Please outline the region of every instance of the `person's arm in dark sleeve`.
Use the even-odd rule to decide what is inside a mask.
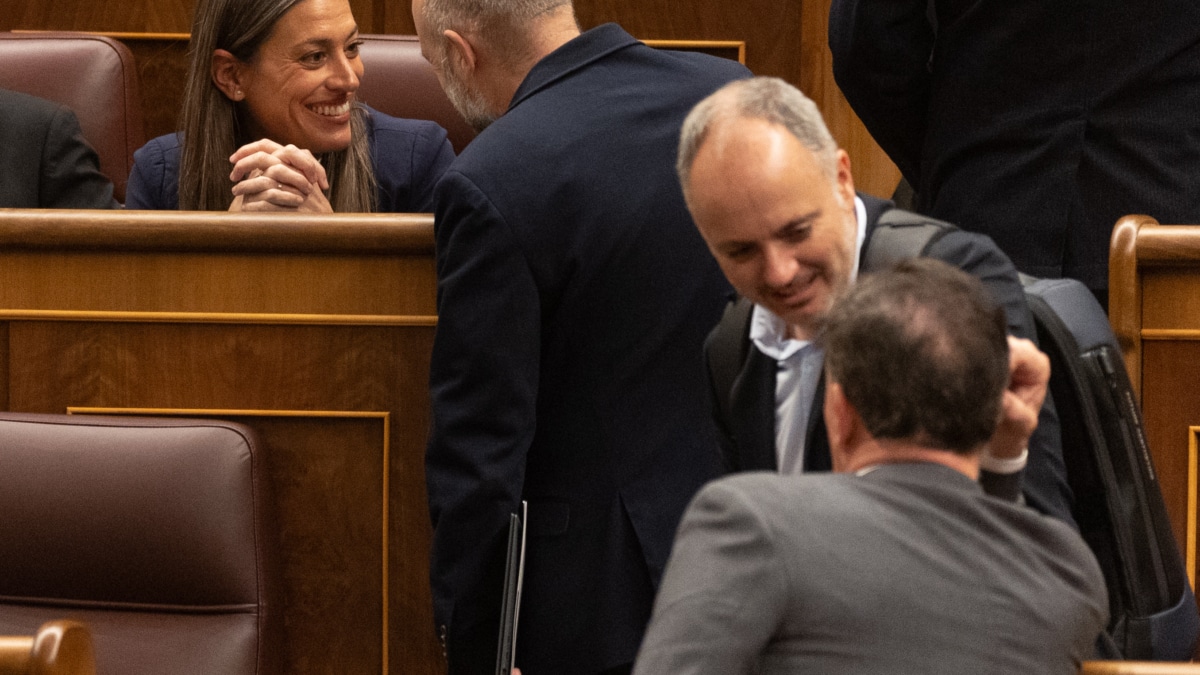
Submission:
[[[160,137],[150,141],[135,152],[133,168],[126,184],[126,208],[132,210],[178,210],[178,167],[180,148],[170,137]]]
[[[722,327],[718,326],[707,337],[704,344],[705,377],[707,385],[707,391],[713,423],[717,433],[718,448],[721,455],[723,473],[732,473],[741,471],[739,455],[727,409],[731,398],[732,376],[722,377],[715,374],[715,370],[723,366],[714,363],[714,358],[718,359],[723,358],[714,351],[722,349],[720,334]]]
[[[431,578],[435,617],[446,650],[451,675],[494,671],[508,515],[515,512],[522,495],[526,458],[534,434],[540,359],[540,300],[532,274],[511,230],[472,182],[456,172],[449,172],[438,187],[437,231],[438,321],[431,362],[430,379],[432,426],[426,456],[426,479],[433,530]]]
[[[98,155],[84,138],[75,114],[68,107],[60,106],[49,127],[43,146],[43,154],[41,158],[41,181],[39,187],[39,206],[45,208],[107,209],[119,207],[113,198],[113,187],[111,181],[100,171]]]
[[[833,0],[830,11],[828,35],[835,81],[851,106],[876,141],[897,165],[913,187],[919,189],[920,156],[925,134],[931,87],[929,63],[934,47],[935,33],[927,17],[927,0]]]

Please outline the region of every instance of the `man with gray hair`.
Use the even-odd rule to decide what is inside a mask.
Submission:
[[[432,423],[425,462],[433,531],[431,577],[435,614],[452,674],[488,672],[495,667],[508,516],[528,501],[526,561],[515,663],[528,675],[627,673],[633,661],[680,515],[697,488],[721,471],[706,403],[702,359],[702,339],[718,319],[729,288],[690,220],[673,167],[680,125],[691,106],[730,80],[750,75],[743,66],[725,59],[650,49],[611,23],[580,33],[571,3],[563,0],[413,0],[413,14],[422,49],[458,110],[481,132],[450,167],[435,191],[439,315],[430,371]]]
[[[1075,675],[1108,620],[1104,576],[1084,540],[1065,523],[983,493],[976,481],[982,449],[993,441],[998,418],[1034,420],[1049,378],[1049,362],[1029,341],[1005,337],[1005,314],[992,303],[978,280],[938,260],[915,258],[862,278],[822,314],[818,341],[824,349],[827,378],[823,406],[835,474],[787,476],[758,473],[731,476],[706,485],[686,511],[637,663],[637,675],[909,674],[1018,673],[1032,675]]]
[[[811,341],[834,296],[851,285],[866,258],[879,252],[881,226],[901,214],[888,202],[855,193],[848,154],[835,145],[814,103],[789,84],[771,77],[733,82],[697,105],[685,122],[676,165],[690,211],[713,256],[744,300],[732,306],[706,343],[706,359],[727,471],[770,470],[791,474],[832,468],[822,415],[822,350]],[[994,494],[1017,499],[1023,479],[1025,501],[1042,512],[1070,521],[1070,494],[1065,479],[1057,421],[1049,402],[1026,452],[1023,444],[1000,439],[990,444],[982,460],[985,489]],[[988,238],[933,221],[937,232],[919,254],[942,260],[981,279],[995,301],[1004,308],[1009,334],[1034,340],[1035,330],[1017,274],[1009,260]]]

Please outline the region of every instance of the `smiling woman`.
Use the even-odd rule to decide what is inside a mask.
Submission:
[[[432,188],[454,157],[444,129],[432,122],[393,118],[361,105],[354,98],[364,71],[358,52],[358,28],[347,0],[197,0],[180,132],[156,138],[137,152],[127,191],[127,209],[363,211],[415,212],[432,210]]]

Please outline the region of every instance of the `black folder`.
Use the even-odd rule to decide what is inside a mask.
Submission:
[[[511,514],[509,523],[508,542],[500,622],[496,671],[496,675],[510,675],[515,663],[515,649],[523,578],[525,549],[525,526],[527,514],[527,504],[522,500],[520,513]]]

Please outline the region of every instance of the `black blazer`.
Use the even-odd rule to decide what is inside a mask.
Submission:
[[[1200,221],[1200,49],[1200,3],[1190,0],[832,0],[829,35],[836,81],[860,118],[917,191],[919,211],[991,237],[1022,271],[1040,277],[1067,276],[1080,279],[1093,289],[1107,289],[1110,231],[1120,216],[1145,212],[1168,224]]]
[[[431,362],[432,427],[425,471],[433,524],[432,583],[437,622],[445,627],[451,673],[486,673],[494,664],[503,546],[508,516],[523,498],[529,501],[529,541],[516,662],[527,675],[592,673],[633,661],[680,516],[696,489],[721,472],[704,395],[702,339],[719,318],[728,286],[688,215],[673,167],[682,119],[695,103],[730,80],[748,76],[748,70],[730,60],[649,49],[611,23],[588,31],[538,62],[517,91],[507,112],[470,143],[447,172],[435,192],[439,319]]]
[[[69,108],[53,102],[16,92],[0,89],[0,208],[115,208],[112,183],[100,172],[98,156],[83,138],[77,119]]]
[[[718,430],[726,471],[777,470],[775,443],[775,410],[776,362],[749,343],[741,369],[731,385],[728,415],[715,402],[712,349],[716,334],[715,329],[706,340],[706,360],[713,414]],[[956,266],[979,278],[997,303],[1004,307],[1010,334],[1036,341],[1036,331],[1015,269],[1005,255],[985,236],[955,230],[933,241],[928,251],[929,256]],[[1073,523],[1069,508],[1072,502],[1061,453],[1060,428],[1051,398],[1039,414],[1039,426],[1029,443],[1029,461],[1022,480],[1027,503],[1042,512]],[[822,378],[814,398],[807,431],[804,471],[827,471],[831,469],[830,451],[823,415],[824,382]],[[860,194],[866,208],[867,222],[863,259],[881,214],[894,207],[891,203]]]

